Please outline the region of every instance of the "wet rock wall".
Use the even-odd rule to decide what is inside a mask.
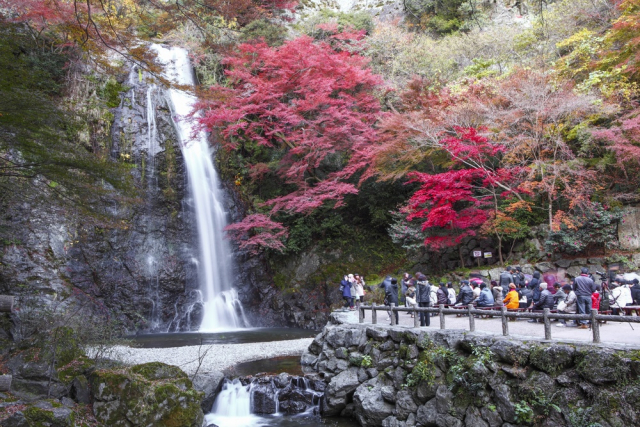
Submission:
[[[616,349],[587,345],[525,341],[461,332],[331,323],[318,335],[302,358],[303,364],[313,369],[327,384],[323,409],[325,415],[353,417],[363,426],[409,427],[418,426],[466,426],[483,427],[600,425],[605,427],[638,425],[640,421],[640,351]]]

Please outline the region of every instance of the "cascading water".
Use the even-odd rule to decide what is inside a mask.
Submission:
[[[233,282],[232,269],[233,262],[232,255],[228,242],[224,239],[223,230],[226,225],[226,213],[221,202],[224,196],[212,160],[212,153],[204,132],[198,131],[189,117],[196,101],[195,97],[183,90],[171,88],[167,91],[172,109],[172,114],[179,137],[188,175],[188,183],[196,218],[199,243],[198,275],[203,296],[204,315],[199,331],[212,331],[236,329],[248,326],[237,292],[230,286]],[[193,73],[186,49],[153,45],[159,59],[164,65],[164,75],[175,84],[183,86],[194,87]]]
[[[211,414],[206,416],[207,424],[213,423],[218,426],[232,426],[236,427],[248,426],[256,426],[258,418],[251,414],[251,392],[252,384],[244,385],[237,378],[232,381],[226,380],[213,405]]]
[[[283,425],[317,425],[320,402],[322,398],[324,388],[319,383],[310,381],[303,377],[291,376],[283,374],[274,377],[268,376],[230,380],[226,379],[213,405],[210,413],[206,415],[206,422],[221,427],[249,427],[282,425],[275,419],[281,419],[285,415],[290,415],[289,419],[298,421],[294,424],[288,424],[285,420]],[[316,423],[308,424],[309,419],[315,419]]]

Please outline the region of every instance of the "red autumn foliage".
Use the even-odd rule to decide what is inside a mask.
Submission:
[[[290,190],[281,196],[266,201],[265,205],[271,207],[271,214],[282,212],[307,214],[329,202],[335,207],[341,206],[344,195],[358,193],[356,175],[366,170],[371,162],[372,149],[376,143],[376,132],[373,126],[380,116],[380,104],[371,92],[382,82],[366,68],[367,60],[357,54],[335,50],[326,42],[316,42],[310,37],[304,36],[287,42],[280,47],[270,47],[265,43],[240,45],[237,52],[225,59],[230,87],[215,86],[211,88],[209,99],[202,102],[200,107],[205,110],[200,123],[208,130],[217,131],[223,149],[251,152],[257,148],[278,153],[277,165],[272,162],[272,170]],[[266,172],[267,166],[262,164],[252,167],[253,178],[259,180]]]
[[[637,142],[640,141],[640,108],[625,116],[614,125],[607,129],[598,129],[592,132],[593,136],[608,143],[610,149],[616,153],[618,163],[622,166],[632,163],[637,165],[640,164],[640,147]]]
[[[287,236],[286,228],[280,224],[271,220],[268,216],[261,214],[255,214],[245,217],[242,222],[229,225],[224,229],[234,241],[238,242],[240,248],[247,250],[251,253],[255,254],[264,249],[283,250],[285,245],[282,242]]]
[[[409,173],[410,183],[418,182],[422,185],[412,196],[407,205],[408,221],[418,218],[424,219],[422,230],[427,232],[428,236],[425,240],[425,245],[433,249],[459,244],[466,236],[474,236],[479,228],[489,219],[489,209],[495,209],[496,197],[504,192],[502,188],[508,181],[513,188],[514,182],[520,172],[520,168],[499,167],[499,157],[506,147],[492,142],[478,133],[476,129],[455,127],[457,134],[440,140],[441,149],[447,153],[451,161],[449,170],[438,174],[430,174],[418,172]]]

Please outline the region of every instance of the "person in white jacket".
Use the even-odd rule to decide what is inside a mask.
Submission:
[[[359,275],[355,273],[354,278],[355,278],[354,287],[356,298],[356,308],[359,309],[361,303],[363,302],[364,298],[364,290],[365,282],[363,278]]]
[[[455,304],[457,297],[455,290],[451,282],[448,282],[447,284],[447,288],[449,304],[453,305],[454,304]]]
[[[610,287],[609,300],[610,298],[610,306],[612,309],[614,315],[619,315],[621,310],[620,310],[622,298],[621,299],[622,293],[622,288],[619,283],[613,282]]]
[[[630,287],[628,284],[625,284],[621,286],[621,293],[620,298],[618,301],[619,306],[622,307],[633,304],[633,300]]]

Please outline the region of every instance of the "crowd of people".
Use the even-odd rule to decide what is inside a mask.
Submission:
[[[344,309],[351,310],[356,310],[364,300],[366,283],[361,275],[357,274],[349,274],[344,276],[344,277],[340,284],[340,291],[342,294],[344,301]]]
[[[538,271],[527,278],[520,267],[508,267],[500,275],[498,279],[487,284],[481,277],[471,277],[460,282],[457,293],[452,283],[440,282],[437,286],[430,283],[424,273],[417,272],[413,275],[405,272],[399,284],[397,279],[388,275],[378,286],[384,290],[386,305],[413,307],[426,307],[443,305],[454,306],[465,306],[472,304],[479,308],[488,307],[505,306],[509,309],[530,309],[536,311],[541,311],[547,308],[556,310],[560,313],[590,314],[592,309],[621,314],[621,307],[640,305],[640,283],[637,278],[630,282],[618,277],[609,284],[605,280],[597,284],[587,267],[582,267],[580,275],[569,282],[546,283]],[[349,274],[342,281],[340,287],[345,303],[345,309],[355,310],[363,300],[365,292],[365,283],[362,276]],[[429,313],[419,313],[421,326],[430,326]],[[573,324],[579,328],[584,329],[589,328],[587,320],[581,320]],[[558,326],[570,326],[567,322],[561,321]],[[398,311],[394,314],[398,323]],[[528,322],[537,322],[534,318]]]

